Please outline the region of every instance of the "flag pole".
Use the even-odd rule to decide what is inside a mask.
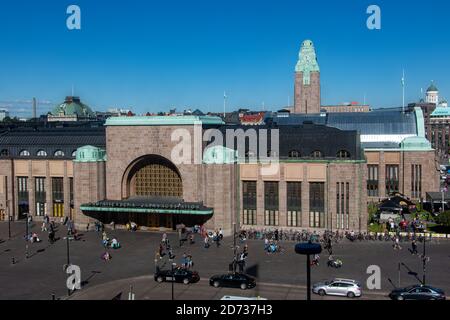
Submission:
[[[404,71],[403,69],[402,82],[402,111],[404,114],[405,104],[405,78]]]
[[[224,103],[223,116],[225,120],[226,112],[226,101],[227,95],[226,97],[226,93],[224,90]]]

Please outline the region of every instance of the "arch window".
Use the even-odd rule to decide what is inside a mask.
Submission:
[[[8,149],[2,149],[0,152],[0,156],[9,156],[9,152]]]
[[[26,157],[30,156],[30,152],[27,150],[22,150],[19,155],[25,157]]]
[[[323,156],[322,157],[322,152],[318,150],[316,150],[311,153],[311,157],[316,159],[318,158],[322,158]]]
[[[350,153],[348,151],[344,150],[340,150],[339,152],[338,150],[337,156],[336,154],[337,158],[342,159],[350,159]]]
[[[56,152],[55,150],[54,156],[57,157],[64,157],[65,154],[64,153],[62,150],[57,150]]]
[[[37,156],[42,157],[46,157],[48,155],[46,151],[42,150],[40,150],[37,152]]]
[[[72,157],[74,157],[75,159],[76,155],[76,151],[75,149],[72,153]]]
[[[296,150],[293,150],[289,151],[288,157],[291,158],[299,158],[300,156],[300,152]]]

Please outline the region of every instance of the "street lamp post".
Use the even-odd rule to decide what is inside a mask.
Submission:
[[[234,239],[233,238],[234,242],[234,257],[236,257],[236,224],[234,221],[233,226],[233,237]]]
[[[26,227],[25,240],[28,241],[28,236],[29,232],[28,227],[28,213],[26,216]]]
[[[8,213],[8,240],[12,239],[11,238],[11,216],[9,214],[9,210]]]
[[[66,247],[67,259],[67,263],[66,268],[69,268],[70,264],[70,250],[69,241],[70,241],[69,237],[69,233],[68,231],[66,238]],[[71,290],[72,289],[68,288],[68,296],[72,295],[71,294]]]
[[[441,212],[444,212],[445,211],[444,200],[444,193],[448,191],[447,186],[445,186],[445,187],[441,189],[442,196],[441,203]]]
[[[171,264],[172,280],[171,278],[172,282],[171,288],[172,302],[174,299],[174,284],[175,280],[174,273],[174,266],[177,264],[173,263]]]
[[[310,240],[308,243],[300,243],[295,246],[295,252],[298,254],[306,255],[307,280],[307,300],[310,301],[311,299],[311,270],[310,255],[313,254],[317,254],[321,253],[322,249],[320,244],[314,243],[313,244]]]
[[[426,234],[424,234],[423,245],[423,278],[422,282],[424,286],[425,285],[426,275],[426,245],[425,247],[426,241]]]
[[[66,238],[67,254],[67,266],[71,265],[70,264],[70,253],[69,238],[69,233]]]

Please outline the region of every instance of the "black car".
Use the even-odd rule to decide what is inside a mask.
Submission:
[[[440,289],[429,286],[419,285],[410,286],[405,288],[398,288],[393,290],[388,296],[393,300],[445,300],[446,298],[444,291]]]
[[[187,284],[192,283],[198,282],[200,279],[199,275],[196,271],[192,271],[185,269],[181,268],[177,268],[173,270],[160,270],[154,274],[154,280],[160,283],[163,282],[175,282]]]
[[[256,285],[256,280],[253,278],[247,275],[239,273],[228,273],[230,274],[217,275],[210,277],[210,285],[216,287],[216,288],[221,287],[241,288],[242,290],[254,288]]]

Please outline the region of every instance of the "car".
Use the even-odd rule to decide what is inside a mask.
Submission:
[[[393,300],[445,300],[446,298],[444,291],[440,289],[434,287],[423,285],[415,285],[402,288],[397,288],[392,291],[388,296]]]
[[[248,275],[240,273],[228,273],[230,274],[215,275],[211,277],[209,282],[211,286],[217,287],[222,287],[241,288],[242,290],[254,288],[256,285],[256,280]]]
[[[165,282],[174,282],[188,284],[198,282],[200,279],[198,272],[189,270],[182,268],[177,268],[173,270],[158,270],[154,275],[154,280],[160,283]]]
[[[321,296],[327,295],[346,296],[350,298],[359,297],[362,295],[362,288],[360,283],[356,281],[351,279],[347,279],[335,278],[334,280],[321,282],[314,284],[312,289],[313,293],[318,294]]]
[[[220,300],[268,300],[267,298],[263,298],[258,296],[259,297],[249,297],[237,296],[233,296],[225,295],[227,296],[223,296]]]

